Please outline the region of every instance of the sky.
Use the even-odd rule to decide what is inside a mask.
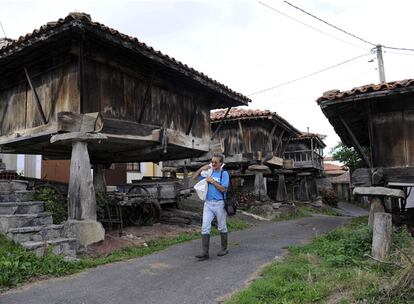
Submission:
[[[376,55],[371,52],[372,45],[345,34],[309,16],[280,0],[244,1],[88,1],[6,1],[0,0],[0,21],[7,37],[15,39],[47,23],[64,17],[70,12],[76,11],[90,14],[93,20],[135,37],[165,54],[171,56],[252,99],[249,108],[271,110],[282,116],[298,129],[327,135],[325,155],[340,140],[316,103],[316,99],[326,91],[333,89],[346,90],[363,85],[379,82]],[[409,32],[414,26],[414,1],[406,0],[349,0],[345,1],[325,0],[290,0],[289,2],[342,29],[371,43],[400,48],[414,48],[414,36]],[[386,81],[401,80],[414,77],[414,51],[385,49],[384,58]],[[323,72],[309,77],[300,78],[359,56],[363,56]],[[277,87],[258,94],[252,94],[272,87]],[[4,35],[0,27],[0,37]]]

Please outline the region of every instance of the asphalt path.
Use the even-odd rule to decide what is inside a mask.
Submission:
[[[229,254],[223,257],[217,257],[216,253],[220,246],[218,237],[212,238],[209,260],[202,262],[197,261],[194,257],[200,250],[200,240],[190,242],[173,246],[163,251],[154,254],[124,262],[115,263],[94,268],[73,276],[42,281],[0,294],[0,304],[74,304],[155,303],[182,304],[189,303],[193,304],[216,303],[230,294],[244,287],[262,265],[280,258],[286,253],[286,246],[303,243],[316,235],[324,233],[345,223],[350,217],[315,216],[296,220],[266,223],[247,230],[234,232],[229,235]]]

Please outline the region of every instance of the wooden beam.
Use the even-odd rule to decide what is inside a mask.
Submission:
[[[79,40],[79,48],[78,67],[78,71],[79,75],[78,79],[79,91],[80,111],[82,114],[84,111],[84,61],[84,34],[82,34],[80,39]]]
[[[247,146],[244,140],[243,130],[241,120],[239,120],[238,123],[241,139],[244,150],[244,152],[247,152]]]
[[[191,131],[194,121],[195,117],[197,113],[198,107],[198,105],[196,104],[192,113],[189,124],[187,128],[186,135],[189,135]]]
[[[273,136],[278,126],[278,124],[274,124],[274,125],[269,135],[268,143],[268,147],[270,144],[270,151],[273,151]]]
[[[226,118],[230,111],[232,107],[229,107],[226,112],[222,119],[220,120],[219,124],[213,134],[211,138],[211,141],[216,136],[220,129],[222,125],[222,124]]]
[[[42,118],[43,124],[47,124],[46,116],[45,115],[38,95],[37,92],[32,83],[26,67],[24,67],[24,70],[26,77],[27,80],[35,97],[36,102],[37,106],[38,109]]]
[[[80,114],[72,112],[60,112],[57,114],[58,132],[92,132],[101,131],[97,127],[97,121],[99,118],[99,113],[97,112],[94,113]]]
[[[364,152],[362,148],[354,135],[352,131],[349,127],[345,120],[341,117],[339,117],[340,120],[343,125],[347,131],[349,135],[357,150],[363,160],[368,167],[372,168],[372,165],[369,159]]]
[[[282,142],[282,140],[285,130],[282,130],[278,138],[278,141],[276,146],[275,149],[276,155],[278,150]]]
[[[364,103],[368,117],[368,127],[370,146],[370,151],[371,161],[375,160],[374,159],[375,152],[373,141],[373,131],[372,112],[371,102],[367,101]]]
[[[153,83],[155,76],[155,70],[154,70],[148,82],[148,84],[145,93],[142,107],[138,117],[138,123],[141,123],[142,121],[146,106],[150,103],[151,99],[151,91]]]

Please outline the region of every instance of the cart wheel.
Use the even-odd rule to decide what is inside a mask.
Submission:
[[[127,194],[141,194],[145,196],[149,196],[150,194],[148,190],[143,186],[139,185],[133,185],[127,192]]]
[[[159,220],[162,214],[162,210],[160,205],[157,201],[153,200],[149,200],[139,204],[138,204],[131,208],[128,208],[127,213],[127,218],[130,223],[137,226],[146,225],[151,225]]]

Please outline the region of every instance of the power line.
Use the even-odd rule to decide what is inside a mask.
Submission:
[[[330,37],[334,39],[348,44],[365,50],[367,48],[364,48],[360,46],[350,42],[334,36],[330,34],[316,28],[299,20],[288,15],[280,11],[273,7],[268,5],[265,3],[261,1],[258,1],[258,3],[279,14],[285,17],[303,25],[312,29],[318,32]]]
[[[4,28],[0,20],[0,26],[4,34],[4,38],[7,38],[7,36],[5,32]]]
[[[292,7],[312,17],[334,28],[348,35],[361,41],[369,44],[373,46],[375,46],[377,45],[373,43],[353,34],[338,27],[316,16],[306,11],[301,8],[296,6],[285,0],[286,1],[283,1]]]
[[[384,53],[389,54],[403,55],[414,56],[414,53],[405,53],[388,51],[384,51]]]
[[[310,16],[316,19],[321,22],[326,24],[348,35],[361,41],[369,44],[373,46],[377,46],[378,44],[373,43],[367,40],[353,34],[326,21],[321,18],[318,17],[291,3],[285,0],[284,1],[285,3],[309,16]],[[414,53],[414,48],[404,48],[388,46],[380,45],[384,48],[386,48],[396,50],[409,51],[413,51]]]
[[[268,88],[249,94],[246,96],[251,96],[259,94],[278,88],[295,82],[301,80],[308,78],[315,75],[326,71],[358,59],[373,54],[371,53],[372,52],[357,56],[342,62],[317,71],[300,77]]]
[[[395,50],[410,51],[414,51],[414,49],[410,48],[401,48],[395,47],[383,46],[383,48],[391,49]]]

